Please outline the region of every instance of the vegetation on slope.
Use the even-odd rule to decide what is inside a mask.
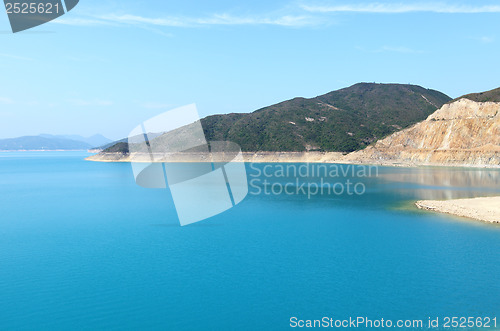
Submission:
[[[201,120],[207,141],[231,141],[240,145],[243,151],[326,151],[349,152],[361,149],[377,140],[423,120],[451,99],[443,93],[413,85],[391,84],[360,83],[350,87],[335,91],[313,98],[296,98],[260,109],[252,113],[216,115],[209,116]],[[107,148],[104,152],[112,152],[129,153],[124,143]],[[173,136],[169,135],[155,138],[164,142]]]
[[[500,102],[500,88],[497,88],[492,90],[484,92],[477,93],[473,93],[465,95],[453,100],[454,101],[464,98],[477,102]]]
[[[302,151],[309,150],[350,152],[361,149],[373,142],[394,132],[423,120],[449,100],[449,97],[439,92],[412,85],[360,83],[347,88],[325,94],[311,99],[297,98],[266,107],[249,114],[234,114],[210,116],[201,120],[208,140],[228,140],[239,144],[244,151]]]

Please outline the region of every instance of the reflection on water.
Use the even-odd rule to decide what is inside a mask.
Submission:
[[[493,196],[500,195],[500,170],[496,169],[462,168],[443,168],[433,167],[411,168],[393,168],[385,167],[380,169],[378,178],[389,183],[399,183],[398,192],[404,192],[413,194],[417,199],[445,199],[470,198],[484,196]]]
[[[336,198],[360,201],[370,199],[376,199],[382,202],[395,201],[405,199],[413,200],[426,199],[450,199],[500,195],[500,169],[433,167],[406,168],[400,167],[383,167],[356,165],[321,164],[253,164],[247,165],[250,185],[250,195],[259,195],[264,193],[273,200],[290,199],[294,197],[300,199],[305,197],[310,201],[314,195],[315,200]],[[354,191],[356,183],[358,190],[363,194],[349,194]]]

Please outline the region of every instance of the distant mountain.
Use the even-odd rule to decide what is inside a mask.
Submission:
[[[299,97],[257,110],[251,113],[235,113],[209,116],[201,120],[207,141],[231,141],[240,145],[243,151],[291,151],[295,152],[308,151],[321,151],[350,152],[361,149],[380,139],[423,120],[450,100],[450,97],[440,92],[414,85],[393,84],[360,83],[349,87],[309,99]],[[123,140],[111,146],[103,152],[128,154],[127,144]]]
[[[88,144],[93,147],[97,147],[112,143],[113,141],[103,136],[104,135],[97,134],[90,137],[85,137],[78,135],[59,135],[41,134],[40,137],[52,139],[56,138],[57,139],[67,139],[77,141],[84,142]]]
[[[22,137],[8,139],[4,139],[0,140],[0,150],[6,151],[21,150],[86,150],[91,148],[92,146],[84,142],[69,139],[59,138],[50,138],[39,136],[26,136]]]

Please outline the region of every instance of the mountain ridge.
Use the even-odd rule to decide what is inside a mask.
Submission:
[[[425,119],[429,115],[452,98],[438,91],[415,85],[402,84],[359,83],[348,87],[311,98],[298,97],[256,110],[250,113],[232,113],[206,116],[201,122],[207,141],[231,141],[237,143],[246,152],[304,152],[308,151],[331,152],[342,152],[346,153],[364,148],[373,142],[392,133]],[[102,147],[103,153],[129,153],[124,139]]]
[[[349,87],[334,91],[312,98],[297,97],[245,114],[212,115],[201,120],[208,141],[227,140],[239,144],[243,151],[332,151],[349,152],[361,149],[381,138],[424,119],[451,99],[443,93],[415,85],[399,84],[358,83]]]
[[[112,140],[107,138],[100,134],[95,134],[91,136],[87,137],[86,137],[79,135],[59,135],[45,134],[41,134],[38,136],[45,138],[54,139],[52,138],[61,139],[67,139],[71,140],[84,142],[92,146],[93,147],[97,147],[105,145],[113,142]]]
[[[451,103],[459,100],[463,98],[468,99],[472,101],[479,102],[500,102],[500,87],[498,88],[483,92],[473,93],[467,94],[452,100],[448,103]]]
[[[416,166],[427,165],[440,166],[481,167],[496,168],[500,167],[500,102],[477,102],[463,96],[445,104],[421,121],[411,125],[371,144],[367,148],[349,153],[308,151],[310,152],[242,152],[246,162],[313,162],[336,163],[373,164],[404,166]],[[87,160],[107,162],[129,162],[150,159],[147,153],[121,153],[119,146],[115,145],[112,150],[89,157]],[[199,157],[195,155],[184,156],[183,162],[198,162]],[[490,98],[495,92],[486,91],[478,95],[486,95]],[[297,102],[302,102],[304,98],[296,98]],[[127,143],[122,143],[121,147],[126,146],[128,152]],[[239,116],[237,113],[230,116]]]
[[[0,139],[0,151],[27,151],[34,150],[38,151],[49,150],[88,150],[96,146],[98,146],[103,142],[112,141],[101,135],[94,135],[88,138],[76,135],[59,135],[41,134],[37,136],[23,136],[14,138]]]

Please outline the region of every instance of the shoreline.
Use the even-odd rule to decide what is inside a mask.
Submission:
[[[42,150],[0,150],[0,153],[19,152],[89,152],[88,150],[84,149],[78,149],[72,150],[62,149],[48,150],[44,149]]]
[[[422,164],[403,162],[358,162],[349,160],[344,153],[338,152],[241,152],[241,157],[236,157],[235,162],[261,163],[302,163],[335,164],[394,167],[439,167],[489,169],[500,169],[500,165],[441,164]],[[420,200],[413,203],[418,209],[452,215],[493,224],[500,224],[500,196],[495,197],[486,197],[467,199],[437,200]],[[86,161],[109,163],[151,163],[151,156],[147,154],[139,154],[131,155],[116,153],[100,153],[85,157]],[[157,159],[154,163],[174,162],[179,163],[212,162],[212,157],[229,161],[236,155],[226,155],[191,153],[171,155],[168,161],[156,155]],[[24,150],[8,151],[0,150],[0,153],[17,152],[73,152],[86,150]]]
[[[500,196],[494,197],[485,197],[466,199],[440,200],[420,200],[414,203],[418,209],[458,216],[494,224],[500,224]]]
[[[313,163],[336,164],[346,164],[365,165],[395,167],[441,167],[464,168],[493,169],[500,169],[500,165],[489,164],[451,163],[438,163],[400,162],[385,160],[372,161],[366,159],[366,162],[349,160],[348,155],[341,152],[242,152],[243,159],[235,160],[237,162],[262,163]],[[135,154],[131,155],[118,153],[99,153],[85,158],[86,161],[113,163],[129,163],[133,162],[142,163],[152,163],[150,154]],[[177,155],[168,160],[160,155],[156,155],[154,163],[176,162],[181,163],[206,162],[210,162],[206,154],[193,154],[187,154]]]

